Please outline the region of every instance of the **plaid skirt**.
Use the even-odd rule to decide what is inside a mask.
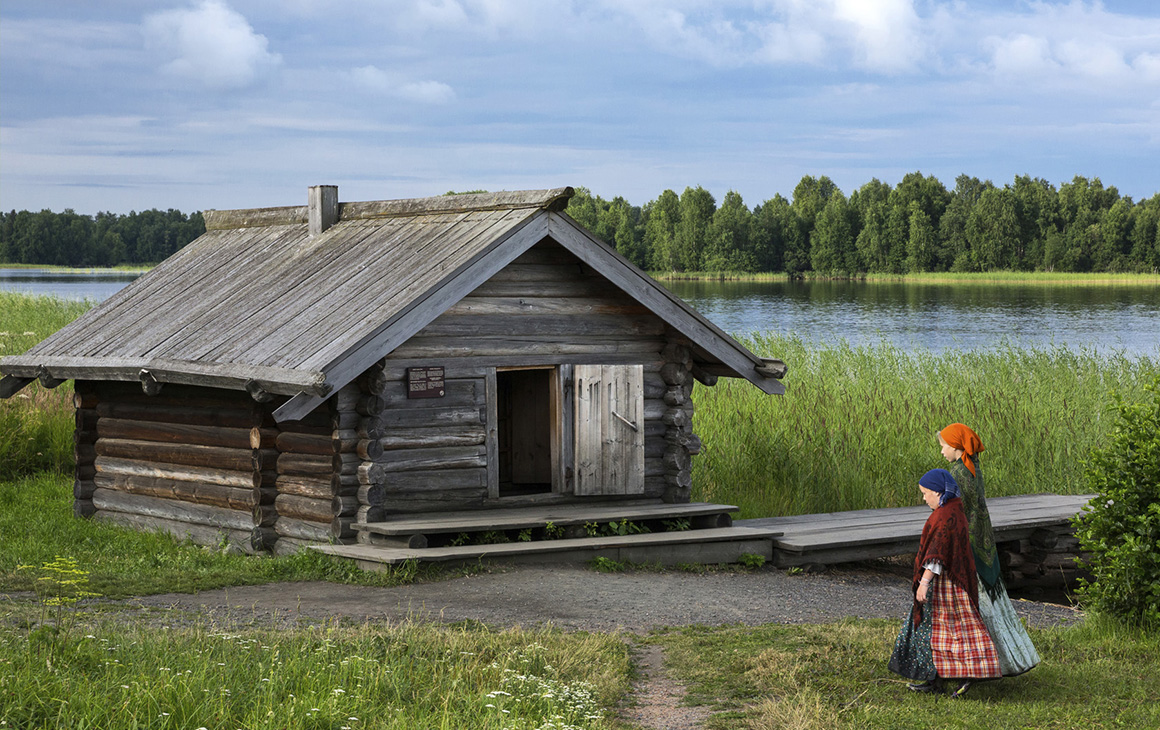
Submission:
[[[965,591],[944,578],[938,578],[934,582],[925,605],[920,605],[921,622],[916,626],[908,614],[897,639],[888,667],[892,671],[915,681],[929,681],[937,677],[982,679],[1001,676],[996,650],[986,629]]]

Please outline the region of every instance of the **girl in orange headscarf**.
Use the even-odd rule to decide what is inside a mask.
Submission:
[[[1003,676],[1013,676],[1027,671],[1040,663],[1039,655],[1015,612],[1002,581],[1000,565],[986,499],[980,455],[985,449],[980,437],[965,424],[953,423],[937,433],[942,454],[950,464],[948,470],[958,484],[962,497],[962,506],[968,521],[971,546],[978,578],[979,611],[995,645]]]

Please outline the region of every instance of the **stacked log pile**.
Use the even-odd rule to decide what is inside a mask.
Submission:
[[[276,451],[251,444],[251,429],[262,427],[266,414],[246,393],[169,385],[149,396],[136,384],[107,382],[79,384],[77,419],[78,468],[74,492],[78,513],[91,511],[94,517],[141,529],[163,531],[204,544],[224,543],[248,553],[267,550],[275,538],[272,528],[258,516],[274,502],[272,469]],[[91,493],[86,477],[91,472]]]
[[[1089,574],[1078,566],[1077,560],[1082,554],[1072,526],[1062,524],[1046,528],[1039,528],[1028,538],[1016,541],[1000,542],[997,546],[1005,582],[1009,588],[1022,590],[1032,588],[1056,590],[1062,587],[1075,587],[1081,577],[1091,578]]]
[[[700,452],[700,442],[692,429],[694,407],[691,398],[694,381],[694,364],[689,349],[682,344],[670,343],[662,351],[662,359],[666,362],[659,371],[666,388],[662,399],[666,407],[662,417],[662,422],[666,428],[664,435],[663,475],[664,483],[662,498],[667,503],[681,503],[690,501],[692,482],[692,456]]]
[[[353,524],[357,518],[358,468],[361,461],[357,453],[360,392],[356,385],[347,385],[325,404],[302,420],[279,424],[273,439],[277,455],[275,474],[276,497],[269,515],[264,513],[260,516],[271,523],[279,538],[273,549],[278,554],[292,553],[304,545],[319,543],[348,543],[354,540]]]

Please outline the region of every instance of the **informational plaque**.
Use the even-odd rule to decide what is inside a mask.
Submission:
[[[444,367],[419,367],[406,369],[408,388],[407,397],[412,399],[417,398],[436,398],[445,396],[444,373]]]

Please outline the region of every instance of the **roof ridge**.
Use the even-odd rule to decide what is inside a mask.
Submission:
[[[386,218],[493,210],[542,209],[553,211],[563,210],[574,193],[572,186],[550,189],[433,196],[421,198],[359,202],[339,202],[338,207],[338,221]],[[308,223],[307,205],[269,208],[203,211],[207,230],[215,230],[282,225],[299,225]]]

